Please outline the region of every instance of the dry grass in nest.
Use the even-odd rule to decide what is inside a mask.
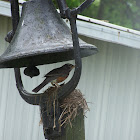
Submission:
[[[60,128],[63,126],[67,126],[65,125],[70,124],[71,128],[72,127],[72,123],[71,123],[78,114],[78,111],[79,113],[81,109],[83,111],[83,115],[85,115],[86,112],[90,110],[89,109],[87,103],[82,94],[80,90],[76,89],[72,92],[72,93],[65,98],[60,105],[60,107],[62,110],[62,112],[59,117],[58,122],[60,126]],[[58,101],[56,100],[57,98],[57,88],[55,87],[51,87],[49,88],[45,91],[50,97],[48,102],[47,100],[48,104],[48,105],[52,103],[50,102],[53,102],[53,108],[48,106],[48,110],[53,109],[55,109]],[[55,117],[54,118],[54,129],[55,127]],[[55,111],[53,112],[55,113]],[[55,116],[55,114],[53,115]]]
[[[87,103],[82,94],[80,90],[75,89],[71,94],[64,99],[60,107],[61,107],[63,111],[62,112],[59,118],[59,123],[61,128],[63,125],[67,126],[65,125],[70,124],[71,128],[72,126],[72,125],[71,121],[75,119],[74,118],[78,115],[78,113],[82,108],[82,110],[84,114],[82,115],[85,115],[86,112],[90,110],[89,109]]]

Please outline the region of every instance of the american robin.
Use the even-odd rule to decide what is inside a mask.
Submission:
[[[42,83],[32,90],[32,91],[37,93],[38,91],[42,89],[45,85],[51,82],[53,86],[54,85],[59,86],[58,83],[62,82],[68,77],[70,72],[75,66],[71,64],[67,63],[69,64],[66,64],[61,67],[54,69],[45,75],[44,77],[46,77],[45,79]]]

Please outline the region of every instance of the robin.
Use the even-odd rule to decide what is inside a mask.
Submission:
[[[58,87],[59,87],[58,83],[62,82],[68,77],[70,72],[75,66],[71,64],[67,63],[69,64],[66,64],[58,68],[54,69],[45,75],[44,77],[46,77],[44,81],[42,83],[32,90],[32,91],[36,93],[40,90],[47,84],[51,82],[53,86],[54,85]]]

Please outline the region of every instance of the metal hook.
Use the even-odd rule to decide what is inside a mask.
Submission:
[[[73,91],[76,87],[79,81],[81,73],[81,66],[82,68],[80,53],[79,43],[78,38],[76,24],[76,16],[74,16],[69,19],[70,20],[72,36],[74,49],[75,66],[75,71],[73,76],[71,80],[65,85],[58,90],[59,94],[58,98],[61,99],[65,97]],[[24,88],[22,82],[20,71],[20,69],[16,68],[15,69],[15,76],[18,90],[21,96],[24,100],[30,104],[38,105],[42,98],[43,96],[44,98],[44,94],[36,94],[28,93]],[[18,23],[17,21],[19,21],[19,16],[14,16],[14,14],[16,15],[20,14],[19,13],[17,6],[18,8],[18,1],[16,0],[16,2],[13,2],[13,0],[11,2],[12,13],[13,29],[14,33],[17,27]]]
[[[78,7],[71,10],[69,9],[66,3],[66,0],[57,0],[58,6],[60,10],[60,13],[62,18],[70,18],[72,16],[77,16],[77,14],[79,14],[83,11],[90,5],[92,5],[90,4],[96,0],[86,0]]]
[[[19,13],[19,9],[18,0],[10,0],[11,6],[12,22],[13,30],[13,34],[14,34],[17,28],[19,21],[20,18]]]
[[[60,88],[60,90],[58,90],[58,96],[59,100],[62,100],[63,99],[71,93],[76,87],[79,81],[81,74],[82,65],[81,60],[80,49],[79,44],[77,31],[76,24],[76,17],[72,17],[71,19],[70,17],[70,21],[72,36],[74,51],[75,67],[75,71],[73,76],[69,82],[65,85]]]

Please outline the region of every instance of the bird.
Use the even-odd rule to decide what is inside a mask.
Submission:
[[[35,88],[32,90],[32,91],[36,93],[41,90],[44,86],[51,82],[52,85],[59,87],[58,83],[63,82],[69,75],[69,74],[71,71],[75,66],[72,64],[68,63],[58,68],[54,69],[49,72],[44,76],[45,78],[45,80]]]

